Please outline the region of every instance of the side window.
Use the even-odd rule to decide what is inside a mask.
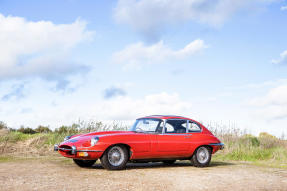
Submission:
[[[165,129],[166,127],[165,132],[166,133],[186,133],[186,120],[176,119],[172,119],[174,120],[167,120],[166,122]]]
[[[174,127],[170,124],[168,123],[166,123],[166,127],[165,132],[168,133],[174,133],[175,131]]]
[[[157,128],[161,122],[160,120],[154,119],[141,119],[137,121],[135,128],[136,131],[147,132],[155,132]]]
[[[189,121],[188,130],[188,132],[200,132],[201,130],[200,126],[196,123],[192,121]]]

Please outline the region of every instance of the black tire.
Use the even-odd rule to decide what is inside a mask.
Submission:
[[[128,150],[125,146],[120,145],[116,145],[107,149],[101,158],[101,163],[104,168],[110,170],[120,170],[125,169],[127,163],[129,159]],[[113,155],[115,154],[116,156]]]
[[[74,163],[81,167],[90,167],[94,165],[94,163],[98,160],[87,160],[73,159]]]
[[[211,148],[206,146],[202,146],[198,148],[197,148],[193,155],[191,160],[194,166],[197,167],[205,167],[209,166],[209,164],[211,160]]]
[[[166,160],[162,161],[163,163],[169,165],[174,164],[176,160]]]

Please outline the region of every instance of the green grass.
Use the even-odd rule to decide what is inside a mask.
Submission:
[[[251,135],[245,134],[240,134],[235,130],[233,131],[220,131],[220,134],[215,134],[225,145],[225,149],[222,151],[218,151],[213,157],[214,160],[223,161],[244,161],[251,162],[258,165],[264,165],[280,167],[287,167],[287,140],[281,140],[273,136],[266,133],[262,133],[257,137]],[[0,136],[0,144],[8,146],[12,143],[23,142],[29,139],[33,139],[30,146],[36,149],[51,148],[54,144],[59,143],[63,141],[65,136],[73,134],[70,130],[66,127],[65,131],[58,131],[47,133],[26,134],[19,132],[11,131],[6,134]],[[11,160],[11,157],[6,157],[4,152],[0,158],[0,162],[3,161]]]
[[[29,139],[32,138],[39,136],[41,134],[26,134],[19,132],[8,132],[10,133],[0,136],[0,143],[7,142],[11,143],[15,143],[19,141],[24,141]]]
[[[53,132],[49,133],[42,133],[30,134],[26,134],[19,132],[9,132],[8,134],[2,135],[0,137],[0,143],[4,143],[6,142],[11,143],[22,142],[27,140],[30,139],[38,137],[40,138],[40,137],[44,139],[44,142],[42,142],[39,144],[51,145],[62,142],[65,139],[63,138],[69,134],[65,133],[61,133],[61,134]],[[43,145],[39,145],[41,146]]]
[[[241,148],[230,150],[232,151],[225,152],[221,152],[219,151],[214,157],[217,159],[224,160],[243,161],[259,161],[268,160],[283,161],[281,162],[287,161],[287,149],[281,147],[273,148],[266,149],[261,147],[252,147],[254,148],[246,147],[239,147]]]
[[[63,142],[63,141],[66,136],[68,136],[68,134],[62,133],[61,134],[55,133],[49,133],[44,135],[46,138],[45,142],[44,143],[44,144],[49,145],[50,145],[50,146],[58,143]]]
[[[223,135],[219,138],[225,143],[225,148],[223,151],[219,151],[212,157],[216,160],[227,161],[239,161],[252,162],[253,164],[267,166],[280,167],[287,167],[287,144],[286,140],[281,140],[273,136],[266,133],[261,133],[259,137],[254,136],[245,134],[240,136],[236,136],[228,134],[229,135]]]
[[[13,160],[13,157],[7,156],[0,156],[0,163],[3,162],[8,162]]]

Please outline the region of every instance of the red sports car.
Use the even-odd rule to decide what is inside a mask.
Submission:
[[[129,131],[117,131],[95,132],[85,134],[69,136],[65,138],[64,142],[54,146],[54,150],[58,152],[65,157],[73,158],[74,162],[81,167],[87,167],[92,166],[99,158],[103,167],[110,170],[117,170],[124,169],[127,162],[140,162],[161,161],[167,164],[171,164],[178,160],[191,160],[194,166],[199,167],[205,167],[209,165],[211,159],[211,155],[219,150],[224,148],[224,144],[211,133],[208,129],[198,122],[185,117],[173,116],[154,115],[137,119]]]

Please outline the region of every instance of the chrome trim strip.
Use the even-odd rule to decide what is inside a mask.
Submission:
[[[224,146],[224,143],[211,143],[207,145],[216,146]]]
[[[216,146],[220,146],[220,150],[223,150],[224,148],[224,143],[211,143],[207,145]]]
[[[58,150],[67,151],[71,151],[73,149],[62,148],[58,148]]]
[[[74,150],[74,152],[102,152],[104,151],[94,150]],[[58,150],[67,151],[72,151],[73,149],[62,148],[58,148]]]
[[[102,152],[104,151],[92,150],[77,150],[77,152]]]
[[[161,135],[171,135],[184,136],[182,135],[186,136],[190,136],[193,134],[179,133],[167,133],[163,134],[158,134]]]
[[[164,135],[165,134],[166,124],[166,119],[163,119],[163,125],[162,134],[160,135]]]

